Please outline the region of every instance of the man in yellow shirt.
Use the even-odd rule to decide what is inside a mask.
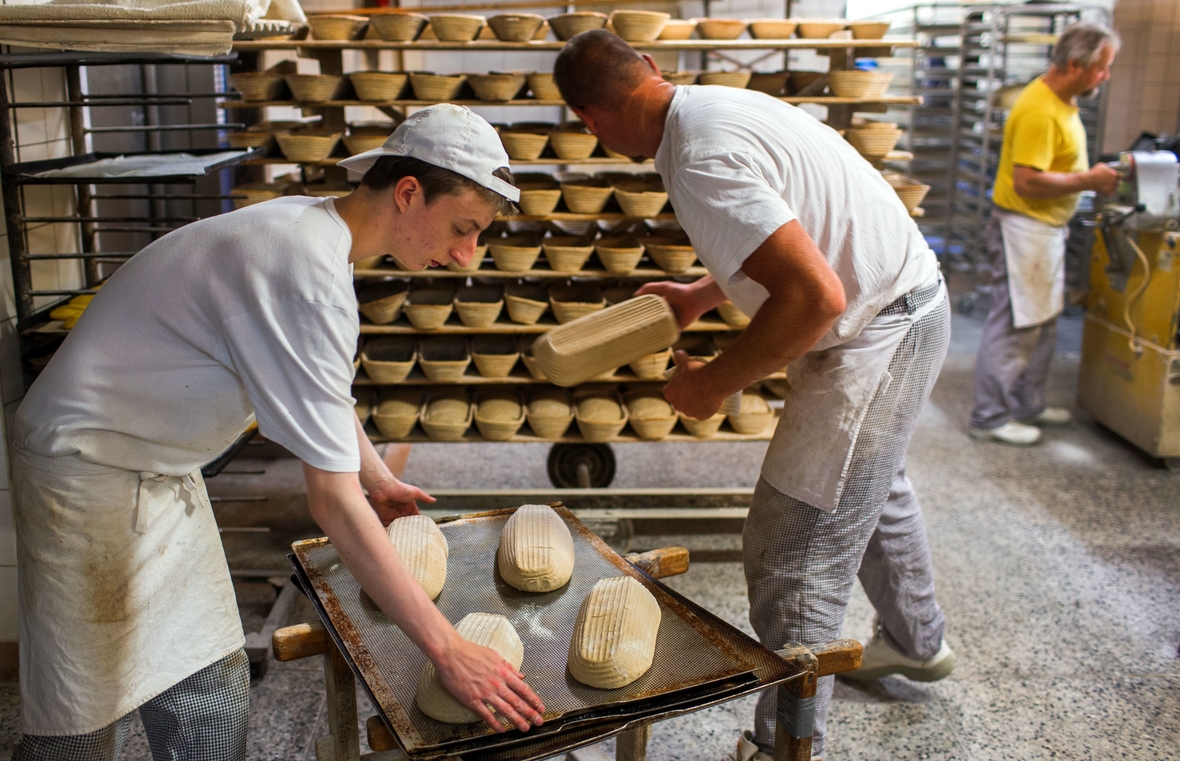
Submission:
[[[1061,35],[1053,52],[1051,69],[1022,90],[1006,121],[1000,162],[993,193],[993,209],[985,234],[992,275],[992,306],[987,318],[976,363],[974,402],[968,430],[973,439],[1028,446],[1040,441],[1040,426],[1068,424],[1071,415],[1066,408],[1046,407],[1044,389],[1056,339],[1056,319],[1064,307],[1064,258],[1068,224],[1083,190],[1112,194],[1117,186],[1117,173],[1105,163],[1089,168],[1085,131],[1078,114],[1076,97],[1086,96],[1110,77],[1110,66],[1121,44],[1116,33],[1099,25],[1081,22],[1071,25]]]

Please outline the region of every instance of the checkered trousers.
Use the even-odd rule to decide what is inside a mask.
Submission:
[[[188,677],[138,708],[148,739],[154,761],[245,761],[249,694],[249,662],[244,650],[240,650]],[[132,717],[128,714],[107,727],[84,735],[52,736],[23,735],[14,751],[11,761],[118,761],[126,741]]]
[[[782,494],[763,479],[758,482],[744,530],[743,551],[753,627],[764,645],[775,650],[789,643],[814,644],[838,638],[855,577],[857,573],[881,618],[881,632],[887,642],[910,657],[927,659],[939,649],[946,621],[934,598],[933,574],[921,511],[905,473],[904,458],[920,409],[930,393],[947,352],[950,330],[949,303],[946,297],[908,330],[887,366],[893,381],[871,401],[852,452],[848,476],[838,508],[831,514]],[[756,712],[755,741],[764,751],[773,751],[777,690],[763,692]],[[827,707],[833,684],[830,676],[819,681],[813,754],[822,755]],[[911,314],[917,307],[908,303],[902,307]]]

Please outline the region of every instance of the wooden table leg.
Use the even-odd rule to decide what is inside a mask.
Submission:
[[[803,677],[779,686],[778,691],[774,761],[810,761],[814,726],[817,681],[819,673],[819,660],[806,648],[796,646],[788,648],[795,663],[804,670]],[[782,656],[785,651],[778,651]]]
[[[329,734],[316,739],[315,748],[317,761],[359,761],[360,757],[355,678],[346,660],[334,642],[329,639],[324,657],[326,696],[326,709],[328,720]]]
[[[651,728],[651,723],[643,723],[636,727],[625,731],[616,737],[616,761],[647,761],[647,747],[650,736]]]

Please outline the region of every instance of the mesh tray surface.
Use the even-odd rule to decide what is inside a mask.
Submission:
[[[546,729],[574,723],[580,714],[588,718],[602,708],[641,701],[749,673],[756,666],[662,586],[626,563],[564,508],[557,508],[573,534],[576,558],[573,578],[563,589],[541,594],[521,592],[505,584],[494,567],[500,532],[512,510],[467,516],[439,524],[450,546],[446,584],[435,603],[452,624],[471,612],[503,614],[513,623],[525,647],[521,670],[546,707]],[[464,725],[439,723],[421,713],[414,700],[418,680],[426,661],[424,654],[368,599],[325,538],[295,543],[293,549],[325,613],[369,691],[405,749],[411,754],[491,737],[496,733],[481,722]],[[594,583],[603,578],[628,574],[646,585],[660,605],[662,616],[652,668],[635,682],[615,690],[600,690],[577,683],[565,668],[577,610]],[[526,741],[526,735],[513,731],[495,738],[500,742]]]

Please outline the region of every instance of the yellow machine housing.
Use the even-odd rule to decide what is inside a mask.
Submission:
[[[1084,325],[1078,396],[1079,405],[1101,423],[1154,457],[1163,458],[1172,469],[1180,465],[1180,379],[1180,232],[1116,229],[1111,234],[1095,236],[1091,262],[1091,288]],[[1128,238],[1136,243],[1147,260],[1146,287],[1137,295],[1145,276],[1142,258],[1125,242]],[[1119,250],[1112,257],[1106,246],[1111,239]]]

